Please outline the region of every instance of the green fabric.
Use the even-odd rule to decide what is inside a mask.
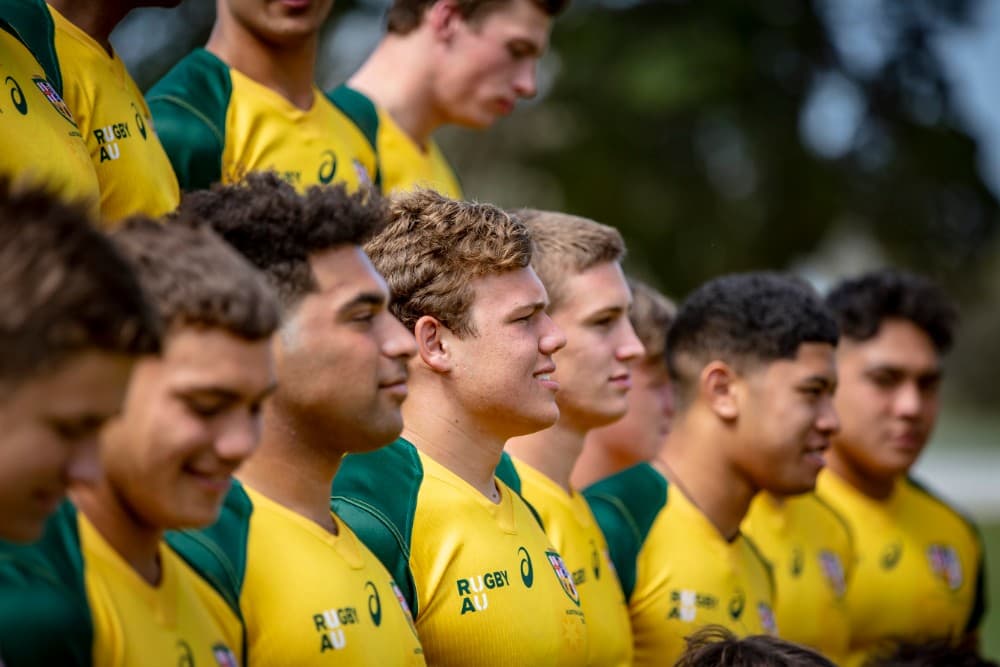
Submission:
[[[149,90],[146,97],[154,120],[157,134],[170,160],[182,190],[187,191],[207,188],[222,179],[222,156],[225,144],[226,116],[232,92],[232,84],[229,67],[217,57],[203,49],[197,49],[183,59]]]
[[[655,519],[667,502],[668,481],[650,465],[643,463],[615,474],[590,486],[582,492],[607,540],[610,556],[620,579],[626,599],[630,599],[636,583],[637,558]]]
[[[378,112],[374,104],[368,97],[356,90],[345,85],[341,85],[325,93],[327,98],[358,127],[371,146],[376,158],[376,170],[373,176],[373,184],[381,192],[381,180],[380,157],[378,150],[377,141],[379,122]]]
[[[48,521],[42,539],[29,546],[0,543],[0,658],[7,667],[51,665],[88,667],[92,663],[93,623],[88,604],[83,574],[83,563],[77,526],[77,510],[67,500]]]
[[[513,460],[507,452],[503,452],[500,461],[495,470],[495,475],[509,487],[520,495],[522,492],[522,486],[520,476],[513,463]]]
[[[369,453],[348,455],[344,458],[333,482],[331,494],[331,507],[380,560],[399,586],[415,619],[419,613],[415,584],[409,567],[410,549],[417,496],[423,479],[423,468],[416,447],[401,437],[388,446]]]
[[[43,0],[0,0],[0,17],[8,30],[28,48],[42,67],[46,76],[59,94],[63,97],[63,85],[61,71],[55,47],[55,29],[54,22],[46,4]]]

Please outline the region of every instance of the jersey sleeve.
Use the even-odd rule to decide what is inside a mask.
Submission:
[[[971,635],[978,632],[988,607],[986,596],[986,586],[985,553],[981,539],[976,530],[976,537],[979,545],[980,553],[976,576],[973,606],[965,629],[966,633]]]
[[[390,445],[370,453],[349,455],[344,458],[332,485],[331,508],[379,559],[399,586],[415,619],[419,613],[415,584],[409,565],[412,530],[417,495],[423,475],[423,468],[415,447],[404,441],[398,440]]]
[[[182,191],[205,189],[222,179],[222,156],[225,144],[226,116],[232,90],[232,84],[228,68],[221,60],[204,50],[198,50],[184,59],[148,92],[146,100],[152,115],[156,132],[172,165]]]
[[[378,111],[374,104],[368,97],[344,84],[326,92],[327,99],[348,118],[362,133],[370,145],[374,154],[375,167],[373,180],[373,184],[377,190],[382,191],[382,180],[381,157],[378,150],[377,140],[379,127]]]
[[[640,464],[596,483],[584,490],[583,495],[590,506],[595,518],[607,541],[609,554],[618,574],[626,599],[630,599],[636,583],[636,568],[639,553],[654,520],[666,503],[667,493],[667,481],[647,464]]]
[[[88,605],[83,577],[75,508],[67,501],[48,522],[42,540],[32,545],[23,547],[5,544],[0,547],[0,663],[8,667],[25,667],[41,665],[66,665],[72,667],[89,667],[92,663],[93,622]]]

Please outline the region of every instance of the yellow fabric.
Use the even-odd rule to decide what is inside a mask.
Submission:
[[[915,487],[907,480],[900,480],[890,497],[883,502],[869,498],[827,469],[820,476],[816,492],[845,519],[852,533],[857,556],[857,564],[848,589],[847,602],[851,619],[852,653],[847,665],[860,665],[874,649],[877,642],[892,637],[914,640],[931,637],[962,638],[975,601],[977,575],[981,554],[981,546],[971,526],[943,503]]]
[[[843,520],[828,506],[811,493],[780,501],[770,494],[760,493],[755,499],[742,526],[743,532],[753,540],[772,567],[776,585],[775,618],[782,637],[818,650],[837,664],[842,664],[847,658],[850,639],[850,623],[845,600],[846,589],[854,564],[854,553],[850,535]]]
[[[410,616],[388,572],[343,521],[337,521],[340,533],[336,536],[302,516],[244,485],[253,506],[247,541],[247,566],[239,603],[247,626],[249,667],[283,665],[425,665],[423,653]]]
[[[99,195],[98,179],[80,132],[68,108],[48,81],[42,69],[28,48],[5,30],[0,30],[0,81],[5,82],[0,105],[0,174],[13,177],[19,182],[45,186],[66,199],[85,201],[95,215],[98,211]]]
[[[382,188],[385,193],[408,191],[420,187],[427,187],[453,199],[463,199],[463,194],[457,178],[434,140],[429,140],[427,150],[422,149],[398,125],[388,112],[379,107],[378,111],[379,123],[376,139],[382,177]]]
[[[87,34],[50,7],[55,26],[55,44],[63,80],[63,95],[82,133],[99,180],[102,218],[105,225],[112,225],[131,215],[140,214],[158,217],[174,210],[179,202],[179,187],[171,165],[155,132],[150,112],[140,91],[117,54],[110,55]]]
[[[670,665],[684,652],[684,637],[706,624],[717,624],[728,628],[739,636],[758,634],[777,634],[773,614],[773,589],[767,567],[746,536],[739,535],[731,542],[727,542],[708,518],[701,513],[676,485],[669,487],[666,504],[654,521],[638,555],[635,587],[629,603],[634,637],[636,665]]]
[[[585,665],[588,648],[586,623],[572,579],[524,501],[498,480],[502,501],[495,505],[460,478],[421,452],[419,456],[424,473],[414,514],[410,563],[418,599],[417,626],[430,664],[463,666],[522,665]]]
[[[299,109],[278,93],[256,82],[235,69],[231,69],[232,93],[226,117],[226,135],[222,158],[223,182],[234,182],[247,172],[273,169],[284,179],[301,191],[313,185],[344,181],[350,191],[371,184],[375,173],[375,157],[373,149],[358,128],[315,87],[313,105],[307,112]]]
[[[589,651],[586,665],[629,666],[632,660],[632,638],[628,610],[618,578],[611,563],[605,539],[587,503],[578,492],[568,493],[546,475],[522,461],[514,459],[514,464],[521,480],[521,494],[535,508],[542,520],[546,533],[570,570],[580,595],[583,610],[586,616]]]
[[[152,586],[138,575],[107,542],[81,511],[78,515],[78,525],[85,568],[84,579],[94,627],[93,662],[102,667],[149,667],[157,665],[173,667],[179,664],[236,666],[241,648],[241,628],[238,620],[219,595],[163,543],[159,551],[162,574],[159,586]]]

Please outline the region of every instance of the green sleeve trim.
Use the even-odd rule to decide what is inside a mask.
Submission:
[[[0,13],[10,32],[22,42],[30,50],[44,70],[46,76],[62,98],[63,86],[61,71],[55,45],[55,24],[44,0],[0,0]]]
[[[183,559],[217,590],[237,616],[242,621],[240,598],[246,570],[247,550],[250,520],[253,510],[252,502],[241,484],[234,479],[233,485],[226,497],[218,521],[209,527],[198,530],[172,531],[166,535],[167,542]]]
[[[423,468],[416,447],[401,438],[389,445],[370,453],[348,455],[343,460],[332,485],[331,508],[355,533],[380,560],[399,586],[415,619],[419,613],[417,590],[409,566],[410,549],[417,498],[423,478]]]
[[[772,600],[775,598],[777,589],[773,566],[771,562],[764,556],[754,541],[747,535],[741,534],[742,538],[750,548],[753,553],[760,562],[764,568],[768,578]]]
[[[325,93],[331,103],[349,118],[362,133],[370,144],[375,155],[376,171],[373,177],[373,183],[380,192],[382,183],[381,174],[381,162],[377,142],[379,119],[377,109],[372,100],[360,92],[343,84]]]
[[[7,667],[43,665],[66,665],[86,667],[91,666],[94,629],[85,586],[76,508],[67,500],[48,521],[42,538],[34,544],[26,546],[0,543],[0,656]]]
[[[147,92],[147,102],[152,113],[157,134],[172,165],[182,190],[187,191],[207,188],[222,179],[222,155],[225,144],[227,112],[232,92],[232,84],[229,67],[220,59],[204,49],[197,49],[179,62]]]
[[[495,476],[518,494],[522,494],[522,485],[520,476],[509,454],[504,450],[495,471]]]
[[[617,571],[626,599],[630,599],[636,584],[636,573],[638,556],[654,521],[667,502],[668,486],[667,480],[648,464],[643,463],[613,475],[590,486],[583,493],[607,541],[611,559]]]

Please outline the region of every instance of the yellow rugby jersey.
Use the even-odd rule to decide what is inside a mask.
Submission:
[[[281,95],[249,78],[204,49],[197,49],[183,59],[149,90],[147,98],[160,137],[183,191],[205,188],[216,182],[232,182],[251,171],[273,170],[299,190],[313,185],[344,182],[350,190],[377,182],[376,162],[371,140],[326,96],[315,87],[313,107],[303,112]]]
[[[349,664],[354,665],[425,665],[423,651],[403,596],[387,571],[343,521],[338,520],[339,534],[335,535],[306,518],[242,484],[234,483],[218,523],[206,530],[171,533],[168,539],[181,555],[212,582],[240,612],[245,625],[248,666]]]
[[[413,447],[403,438],[373,453],[346,456],[333,484],[333,507],[385,564],[400,585],[415,616],[416,625],[430,665],[583,665],[589,655],[586,623],[573,578],[541,528],[530,507],[514,492],[498,480],[501,502],[492,503],[462,479]]]
[[[847,603],[851,621],[851,657],[847,664],[860,665],[876,648],[878,641],[893,638],[918,641],[924,639],[949,637],[956,640],[977,630],[985,609],[983,586],[983,549],[975,527],[946,504],[907,479],[900,479],[889,499],[882,501],[869,498],[831,471],[825,469],[818,479],[817,494],[844,518],[852,534],[858,561],[847,592]]]
[[[708,623],[722,625],[738,635],[778,634],[773,613],[773,583],[769,568],[751,541],[741,534],[729,543],[676,486],[670,487],[666,479],[650,465],[643,463],[600,481],[583,491],[605,536],[628,601],[633,633],[635,665],[671,665],[685,650],[684,638]]]
[[[331,97],[358,126],[366,135],[375,137],[376,156],[379,164],[382,188],[385,193],[411,190],[417,187],[427,187],[453,199],[463,199],[463,193],[457,177],[435,141],[430,140],[426,150],[417,145],[398,125],[388,112],[376,106],[368,97],[343,84],[329,93]]]
[[[557,550],[563,557],[580,595],[583,610],[586,616],[589,650],[586,665],[611,665],[628,666],[632,664],[632,640],[629,614],[621,586],[610,559],[605,539],[585,499],[575,491],[570,494],[543,473],[518,459],[511,459],[513,465],[498,467],[498,477],[523,496],[538,513],[546,533]],[[511,478],[503,472],[513,471],[517,477]]]
[[[97,176],[77,124],[49,75],[55,70],[54,60],[47,51],[50,42],[44,30],[48,14],[45,6],[14,0],[3,0],[0,4],[0,81],[4,81],[4,93],[0,99],[0,173],[21,182],[45,186],[66,200],[83,200],[95,215],[98,211],[99,189]]]
[[[5,665],[92,665],[102,667],[174,667],[179,664],[233,667],[241,663],[241,624],[220,596],[164,544],[160,550],[161,580],[155,587],[140,577],[85,517],[67,502],[47,525],[43,540],[27,548],[0,547],[0,645]]]
[[[49,8],[55,29],[55,44],[63,96],[83,136],[99,180],[101,216],[104,222],[113,224],[131,215],[140,214],[158,217],[174,210],[179,202],[178,184],[169,161],[155,132],[150,112],[140,91],[117,53],[108,54],[101,45],[53,8]]]
[[[817,649],[837,664],[843,664],[847,657],[850,643],[850,623],[845,596],[854,563],[854,550],[850,534],[844,521],[835,511],[813,493],[805,494],[780,500],[770,494],[762,492],[754,500],[740,530],[752,539],[771,566],[776,586],[775,617],[782,638]]]

